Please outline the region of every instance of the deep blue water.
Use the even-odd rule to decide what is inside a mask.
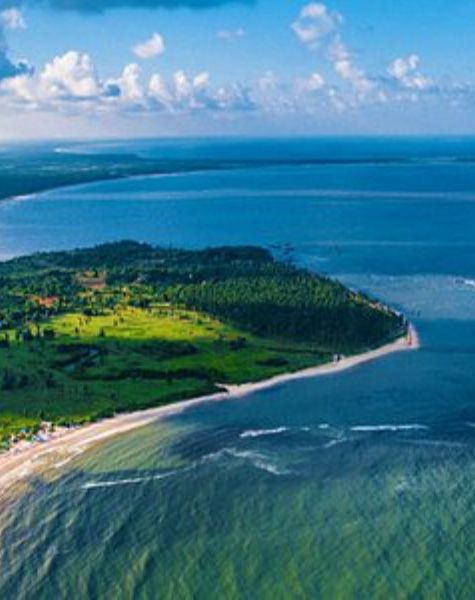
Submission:
[[[6,257],[38,250],[75,247],[124,238],[191,248],[222,244],[263,244],[293,260],[376,295],[405,312],[418,326],[423,346],[419,352],[395,355],[338,375],[293,382],[232,402],[203,406],[90,450],[47,481],[38,481],[0,520],[0,588],[7,597],[22,597],[257,598],[472,598],[475,593],[475,427],[475,182],[475,140],[340,140],[323,141],[138,143],[117,148],[162,157],[333,159],[345,164],[295,165],[180,175],[103,183],[47,193],[31,199],[0,204],[0,256]],[[75,151],[103,151],[106,146],[76,147]]]

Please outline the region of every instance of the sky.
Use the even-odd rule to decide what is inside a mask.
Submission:
[[[20,139],[222,135],[261,136],[318,135],[475,134],[475,0],[330,0],[323,2],[292,0],[0,0],[0,139]]]

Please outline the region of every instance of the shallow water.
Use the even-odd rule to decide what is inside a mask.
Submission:
[[[0,205],[0,255],[4,257],[36,250],[86,245],[113,239],[131,238],[189,247],[257,243],[272,246],[275,252],[316,270],[334,275],[404,310],[419,328],[424,347],[417,353],[400,353],[340,374],[284,384],[235,401],[202,406],[94,448],[55,473],[53,478],[34,480],[28,492],[0,515],[0,588],[3,597],[248,598],[472,598],[475,592],[475,496],[473,482],[475,469],[475,164],[454,162],[453,157],[475,154],[475,143],[422,141],[417,146],[395,142],[346,148],[340,140],[340,155],[368,156],[366,164],[279,167],[111,182],[45,194],[31,201],[16,201]],[[375,157],[397,152],[399,158],[410,155],[412,163],[374,164]],[[173,149],[180,154],[213,151],[190,143]],[[171,150],[153,145],[140,151],[154,154]],[[248,141],[241,152],[257,151]]]

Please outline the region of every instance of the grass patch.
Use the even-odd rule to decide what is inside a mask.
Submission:
[[[131,307],[90,317],[77,313],[62,315],[51,319],[46,323],[56,334],[53,340],[16,341],[0,351],[0,371],[5,374],[1,386],[0,414],[9,416],[0,418],[0,434],[4,441],[12,434],[24,430],[33,432],[43,420],[59,424],[80,424],[121,412],[143,409],[213,392],[219,383],[241,383],[260,380],[277,374],[296,370],[330,360],[330,354],[300,344],[280,343],[250,335],[200,313],[157,304],[145,309]]]

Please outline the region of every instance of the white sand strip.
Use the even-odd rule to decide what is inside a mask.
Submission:
[[[416,329],[411,325],[408,335],[378,349],[361,354],[345,358],[330,364],[326,364],[292,373],[280,375],[263,381],[249,384],[223,386],[223,391],[211,395],[174,403],[169,405],[137,412],[120,414],[112,418],[74,429],[62,429],[53,434],[48,441],[15,446],[9,451],[0,455],[0,499],[4,498],[13,486],[27,482],[30,477],[48,468],[60,468],[76,456],[94,444],[184,411],[189,408],[210,402],[232,400],[281,384],[304,378],[311,378],[326,375],[332,375],[397,352],[412,350],[417,350],[420,346],[419,338]]]

